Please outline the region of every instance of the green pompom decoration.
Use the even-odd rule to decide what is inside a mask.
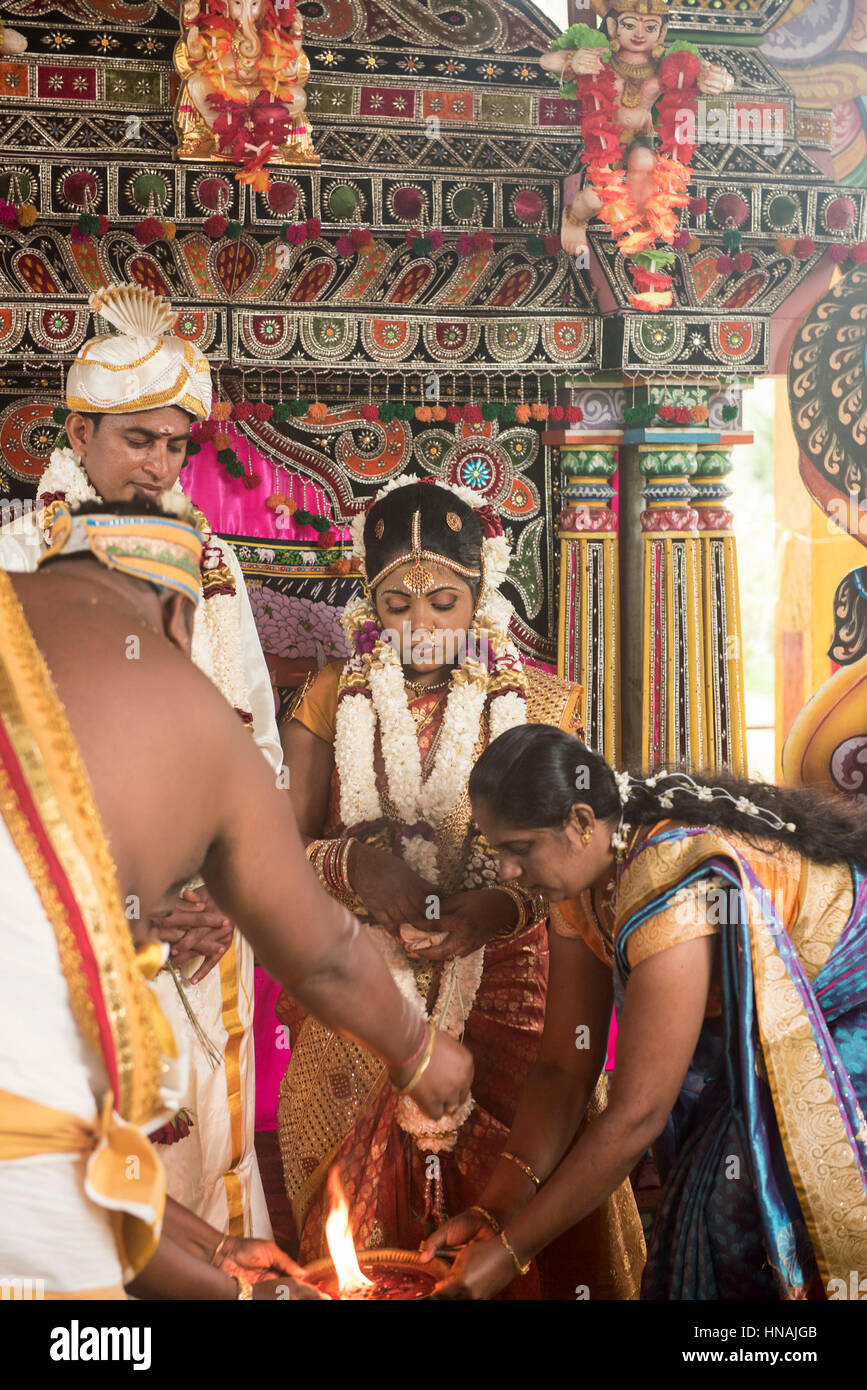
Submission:
[[[493,422],[500,418],[501,410],[501,405],[496,402],[486,402],[482,407],[483,420],[487,422]]]
[[[225,235],[229,240],[234,241],[240,239],[242,232],[242,227],[240,222],[236,220],[230,220],[227,224]]]
[[[67,407],[55,407],[52,411],[52,420],[60,426],[65,425],[66,420],[71,412]]]
[[[727,228],[722,235],[722,244],[724,249],[727,254],[733,254],[738,252],[741,248],[742,238],[740,231],[735,228]]]
[[[186,458],[192,457],[201,452],[202,447],[200,443],[194,440],[188,442],[186,449]]]
[[[290,415],[294,418],[299,418],[303,416],[307,413],[308,405],[308,401],[299,399],[294,401],[289,404]]]
[[[292,403],[283,402],[275,405],[273,418],[279,422],[285,422],[292,416]]]
[[[310,525],[320,534],[325,532],[331,529],[331,523],[329,519],[325,517],[316,515],[311,517]]]
[[[503,422],[508,423],[514,422],[515,416],[515,404],[512,402],[504,402],[500,408],[500,418]]]
[[[83,234],[92,235],[97,233],[99,229],[99,216],[86,212],[79,215],[77,222],[77,227]]]
[[[413,258],[419,258],[427,255],[432,251],[433,247],[432,240],[428,237],[417,237],[413,243],[411,250],[411,254]]]
[[[395,406],[395,418],[405,421],[413,420],[415,408],[411,403],[400,403]]]
[[[244,477],[244,467],[242,463],[236,460],[235,462],[227,465],[226,470],[229,476],[236,478]]]
[[[583,47],[604,49],[610,49],[610,42],[604,32],[582,23],[575,23],[557,39],[551,43],[551,51],[576,50]]]
[[[721,414],[723,421],[730,422],[736,419],[738,415],[738,407],[733,404],[724,404],[721,410]]]
[[[382,403],[379,407],[379,418],[382,423],[390,423],[396,418],[397,406],[392,403]]]
[[[293,515],[293,523],[298,526],[307,526],[311,525],[313,518],[311,513],[303,509],[297,509]]]
[[[633,406],[627,406],[624,410],[624,422],[628,428],[642,428],[650,425],[656,414],[656,406],[650,403],[643,403]]]
[[[539,235],[531,235],[526,240],[525,245],[525,249],[528,255],[534,258],[538,258],[544,255],[544,241]]]
[[[61,431],[57,437],[55,443],[55,448],[61,450],[69,447],[69,441],[65,431]]]
[[[237,461],[237,455],[234,449],[229,448],[225,448],[217,451],[217,461],[223,466],[228,467]]]
[[[334,218],[341,220],[351,217],[360,202],[357,192],[351,187],[347,185],[337,185],[328,196],[328,209]]]

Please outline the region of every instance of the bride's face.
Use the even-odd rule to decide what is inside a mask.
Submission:
[[[403,584],[412,567],[411,561],[391,572],[374,591],[374,602],[382,627],[397,634],[396,645],[400,653],[402,664],[421,675],[446,666],[459,664],[467,647],[467,635],[474,611],[473,593],[465,580],[448,568],[425,561],[425,568],[431,575],[432,587],[423,595],[413,595]]]

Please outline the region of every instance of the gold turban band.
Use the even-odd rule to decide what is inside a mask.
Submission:
[[[624,14],[630,14],[640,16],[655,16],[668,17],[670,0],[591,0],[592,5],[597,14],[603,17],[613,11],[619,15]]]
[[[119,331],[90,339],[81,347],[68,373],[66,403],[71,411],[103,413],[131,413],[177,405],[202,420],[209,417],[213,395],[209,362],[195,345],[171,334],[178,318],[168,302],[152,291],[136,285],[104,287],[90,296],[90,308]]]
[[[156,586],[179,592],[197,606],[202,594],[201,561],[203,545],[200,533],[190,521],[172,516],[91,514],[73,515],[67,506],[61,505],[52,519],[50,548],[40,557],[39,565],[62,554],[66,556],[89,551],[104,566]]]

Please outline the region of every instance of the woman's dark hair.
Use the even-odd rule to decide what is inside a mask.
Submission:
[[[867,871],[867,828],[864,814],[842,799],[807,789],[786,788],[721,772],[710,774],[688,773],[698,787],[719,787],[777,815],[784,824],[793,823],[796,830],[775,829],[721,797],[705,801],[678,786],[675,774],[663,774],[653,789],[640,780],[631,784],[623,816],[633,829],[667,819],[690,825],[706,825],[737,833],[751,841],[773,839],[788,844],[818,863],[854,862]],[[469,781],[470,797],[487,802],[506,822],[522,829],[563,826],[574,804],[589,804],[598,819],[615,823],[620,819],[621,805],[613,770],[603,757],[554,726],[526,724],[507,731],[489,745],[474,766]],[[672,809],[661,808],[659,798],[664,792],[672,795]]]
[[[374,504],[367,516],[364,529],[365,567],[368,577],[373,579],[388,564],[411,549],[412,516],[419,509],[422,515],[421,536],[423,548],[437,552],[470,569],[480,569],[483,538],[480,524],[473,509],[447,489],[431,483],[419,482],[394,490]],[[450,513],[460,521],[460,529],[456,530],[445,520]],[[481,580],[467,580],[475,600]],[[383,521],[383,533],[379,540],[376,535],[376,522]]]

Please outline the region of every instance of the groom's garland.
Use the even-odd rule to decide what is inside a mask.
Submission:
[[[672,275],[665,269],[674,262],[673,252],[654,246],[657,241],[672,245],[679,225],[679,210],[688,205],[687,188],[695,146],[681,139],[685,114],[690,117],[687,127],[696,130],[700,58],[697,48],[683,41],[670,46],[657,71],[663,94],[654,108],[655,161],[651,175],[656,190],[639,209],[628,184],[624,145],[628,137],[617,121],[618,98],[615,73],[608,64],[611,50],[607,38],[599,31],[578,23],[551,44],[553,50],[575,50],[584,46],[601,50],[604,66],[598,75],[581,75],[562,86],[564,96],[577,98],[581,106],[580,126],[584,148],[581,157],[587,168],[588,181],[603,205],[597,216],[607,224],[620,252],[634,261],[629,267],[636,293],[629,298],[633,308],[656,312],[673,304]]]

